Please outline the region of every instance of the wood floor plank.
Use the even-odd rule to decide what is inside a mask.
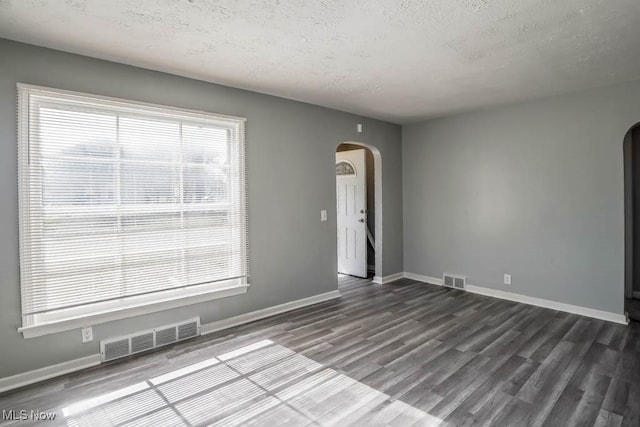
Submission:
[[[570,314],[403,279],[388,285],[374,285],[368,280],[343,276],[339,280],[342,297],[170,346],[164,349],[92,368],[0,395],[0,410],[51,410],[59,416],[53,425],[102,423],[109,425],[136,423],[143,425],[276,425],[311,426],[327,424],[344,425],[535,426],[640,426],[640,324],[619,325]],[[124,393],[131,387],[141,387],[141,392]],[[197,369],[200,363],[213,364],[211,368]],[[69,410],[82,401],[77,414]],[[111,400],[110,392],[125,394]],[[169,378],[156,387],[156,378]]]

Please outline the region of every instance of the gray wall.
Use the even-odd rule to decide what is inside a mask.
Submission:
[[[361,149],[365,149],[366,173],[366,183],[367,225],[375,242],[375,165],[373,153],[368,148],[353,144],[341,144],[337,149],[337,151],[348,151]],[[375,249],[367,239],[367,260],[369,266],[374,266],[375,262]]]
[[[439,278],[445,272],[466,274],[471,284],[623,314],[624,280],[624,215],[623,140],[628,129],[640,120],[640,81],[590,91],[443,118],[403,127],[403,198],[405,271]],[[503,285],[503,273],[512,273],[512,286]]]
[[[302,103],[151,71],[8,41],[0,39],[0,215],[0,378],[6,376],[84,356],[99,353],[99,339],[199,315],[205,323],[337,289],[336,230],[335,215],[329,215],[329,222],[320,222],[320,209],[335,213],[335,152],[339,142],[358,141],[375,146],[382,153],[383,169],[384,234],[383,273],[387,275],[402,271],[402,243],[401,144],[399,126]],[[20,82],[247,117],[249,185],[249,207],[251,287],[247,294],[146,316],[95,326],[93,343],[82,344],[77,330],[25,340],[16,330],[21,325],[19,287],[16,123],[16,85]],[[364,125],[363,134],[355,133],[358,122]]]

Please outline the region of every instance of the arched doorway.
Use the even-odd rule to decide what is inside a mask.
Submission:
[[[382,219],[382,161],[380,153],[375,147],[359,142],[347,141],[338,145],[336,149],[336,173],[337,227],[336,232],[338,243],[338,272],[366,277],[373,273],[373,282],[381,283],[382,269],[383,234]],[[364,201],[358,201],[359,207],[351,212],[353,218],[346,218],[344,214],[346,203],[347,189],[356,185],[364,185],[361,196],[364,196]],[[345,255],[349,249],[354,256],[357,249],[365,256],[365,273],[359,272],[350,265],[345,265]],[[356,169],[354,164],[361,155],[363,167]],[[349,197],[355,202],[356,191],[349,192]],[[355,237],[352,241],[346,239],[346,232]],[[354,243],[363,247],[346,247]],[[363,259],[358,258],[358,262],[361,267]],[[354,219],[360,228],[356,229]]]
[[[625,311],[631,320],[640,321],[640,122],[630,128],[625,136],[623,145],[624,155],[625,222]]]

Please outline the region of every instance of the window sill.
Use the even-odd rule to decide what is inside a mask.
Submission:
[[[142,302],[131,302],[116,309],[105,310],[39,323],[35,325],[25,326],[18,329],[25,339],[37,337],[108,322],[152,313],[156,312],[195,304],[212,300],[243,294],[247,292],[249,284],[235,284],[222,288],[220,287],[186,291],[182,290],[169,291],[163,298]]]

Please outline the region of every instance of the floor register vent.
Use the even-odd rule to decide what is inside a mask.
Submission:
[[[200,335],[200,317],[173,324],[166,325],[152,329],[138,332],[124,336],[102,340],[100,344],[101,356],[101,361],[109,361],[156,348],[180,341],[195,337]]]
[[[458,289],[466,289],[466,277],[464,276],[449,274],[445,273],[443,276],[443,285],[447,287]]]

